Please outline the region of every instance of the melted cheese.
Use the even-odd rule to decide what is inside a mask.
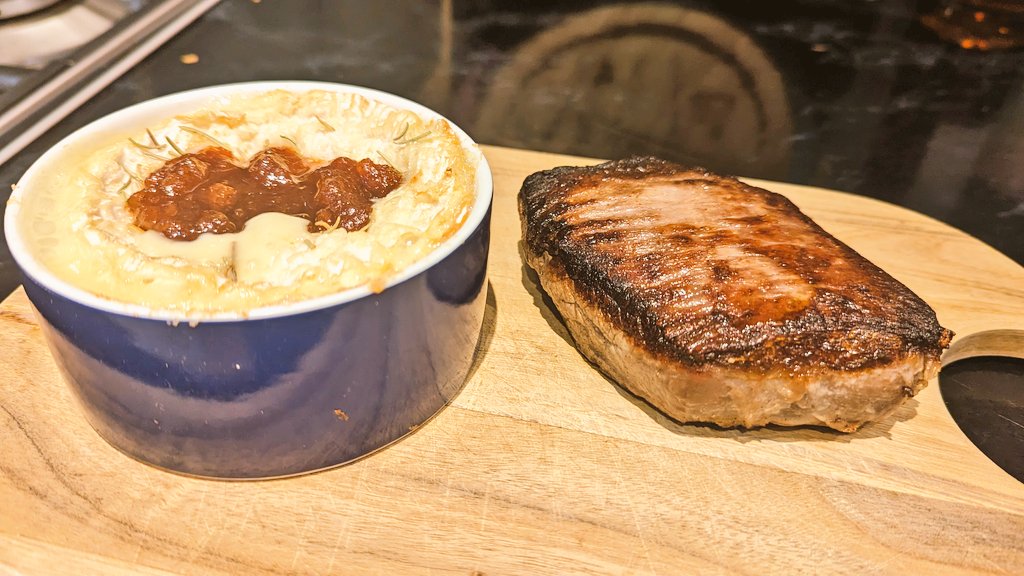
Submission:
[[[425,256],[460,227],[475,200],[475,161],[445,121],[423,119],[412,113],[355,95],[320,91],[297,93],[277,91],[234,98],[148,128],[141,125],[131,140],[151,146],[153,139],[164,144],[156,151],[133,144],[126,134],[86,152],[69,153],[61,168],[39,180],[24,210],[32,232],[32,248],[56,276],[107,299],[146,306],[158,311],[181,311],[190,314],[242,312],[258,307],[303,300],[359,286],[382,287],[389,278]],[[359,231],[308,232],[306,220],[272,212],[255,217],[238,234],[205,234],[192,241],[176,241],[135,227],[124,200],[140,188],[139,181],[164,163],[160,158],[175,154],[168,141],[185,151],[195,151],[215,143],[223,144],[242,160],[267,147],[289,143],[285,136],[313,163],[336,157],[385,159],[404,174],[403,185],[375,203],[369,226]],[[403,134],[423,137],[409,143],[395,136]]]

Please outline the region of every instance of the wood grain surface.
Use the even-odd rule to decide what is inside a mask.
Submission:
[[[936,381],[888,419],[849,435],[809,428],[742,431],[674,424],[608,381],[578,354],[520,259],[515,194],[528,172],[584,160],[487,146],[496,182],[487,314],[476,367],[458,397],[433,420],[393,446],[350,465],[298,478],[256,482],[226,482],[194,479],[156,470],[122,455],[99,438],[85,422],[50,358],[27,300],[19,289],[0,308],[0,575],[59,574],[726,574],[803,573],[1024,574],[1024,486],[994,465],[965,438],[945,410]],[[1001,351],[1020,354],[1024,340],[1024,269],[989,247],[932,219],[874,200],[811,188],[753,181],[786,195],[828,230],[911,287],[937,310],[941,322],[958,333],[949,358]]]

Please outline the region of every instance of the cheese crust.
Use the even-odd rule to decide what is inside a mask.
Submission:
[[[192,316],[249,311],[255,308],[300,301],[363,286],[380,291],[391,278],[425,256],[460,228],[474,205],[476,150],[466,149],[446,120],[431,119],[355,94],[321,91],[297,92],[277,91],[219,99],[206,107],[98,144],[91,151],[68,158],[43,178],[25,206],[31,230],[30,243],[45,265],[61,279],[103,298],[147,307],[157,312],[183,313]],[[180,152],[194,152],[209,146],[225,146],[242,162],[269,146],[294,146],[314,167],[339,156],[389,163],[403,174],[403,185],[375,203],[369,224],[359,231],[308,232],[306,219],[275,213],[262,214],[250,220],[242,231],[230,234],[204,234],[194,241],[176,241],[136,227],[124,201],[141,187],[141,180]]]

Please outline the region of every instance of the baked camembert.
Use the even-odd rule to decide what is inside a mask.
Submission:
[[[392,277],[420,259],[459,229],[472,208],[475,196],[475,150],[467,150],[446,121],[427,117],[355,94],[315,90],[306,92],[276,91],[218,99],[206,107],[152,126],[140,126],[135,133],[119,135],[85,153],[77,153],[48,175],[25,211],[29,213],[35,249],[49,269],[62,279],[103,298],[191,316],[249,311],[255,308],[304,300],[360,286],[380,291]],[[219,154],[243,167],[265,156],[269,150],[302,160],[308,174],[342,157],[388,175],[390,189],[366,200],[368,211],[346,220],[338,210],[313,214],[270,211],[247,216],[230,225],[222,223],[177,236],[164,229],[143,229],[137,194],[143,191],[151,174],[187,155]],[[304,170],[295,168],[297,182]]]

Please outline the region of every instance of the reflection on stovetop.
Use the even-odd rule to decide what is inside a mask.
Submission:
[[[0,80],[0,87],[10,84],[8,79],[18,71],[23,75],[43,68],[55,60],[72,55],[74,51],[108,31],[118,22],[139,10],[146,3],[140,0],[65,0],[45,9],[8,20],[0,20],[0,46],[5,47],[0,53],[0,73],[5,80]]]
[[[0,22],[0,46],[4,47],[0,65],[0,152],[1,166],[78,107],[87,101],[218,2],[213,0],[69,0],[26,16]]]
[[[60,74],[103,47],[117,28],[153,2],[152,0],[64,0],[56,3],[41,3],[45,8],[8,19],[0,19],[0,97],[0,147],[9,144],[9,136],[21,121],[36,110],[29,103],[59,89],[50,83]],[[0,164],[6,159],[7,155],[1,155]]]

